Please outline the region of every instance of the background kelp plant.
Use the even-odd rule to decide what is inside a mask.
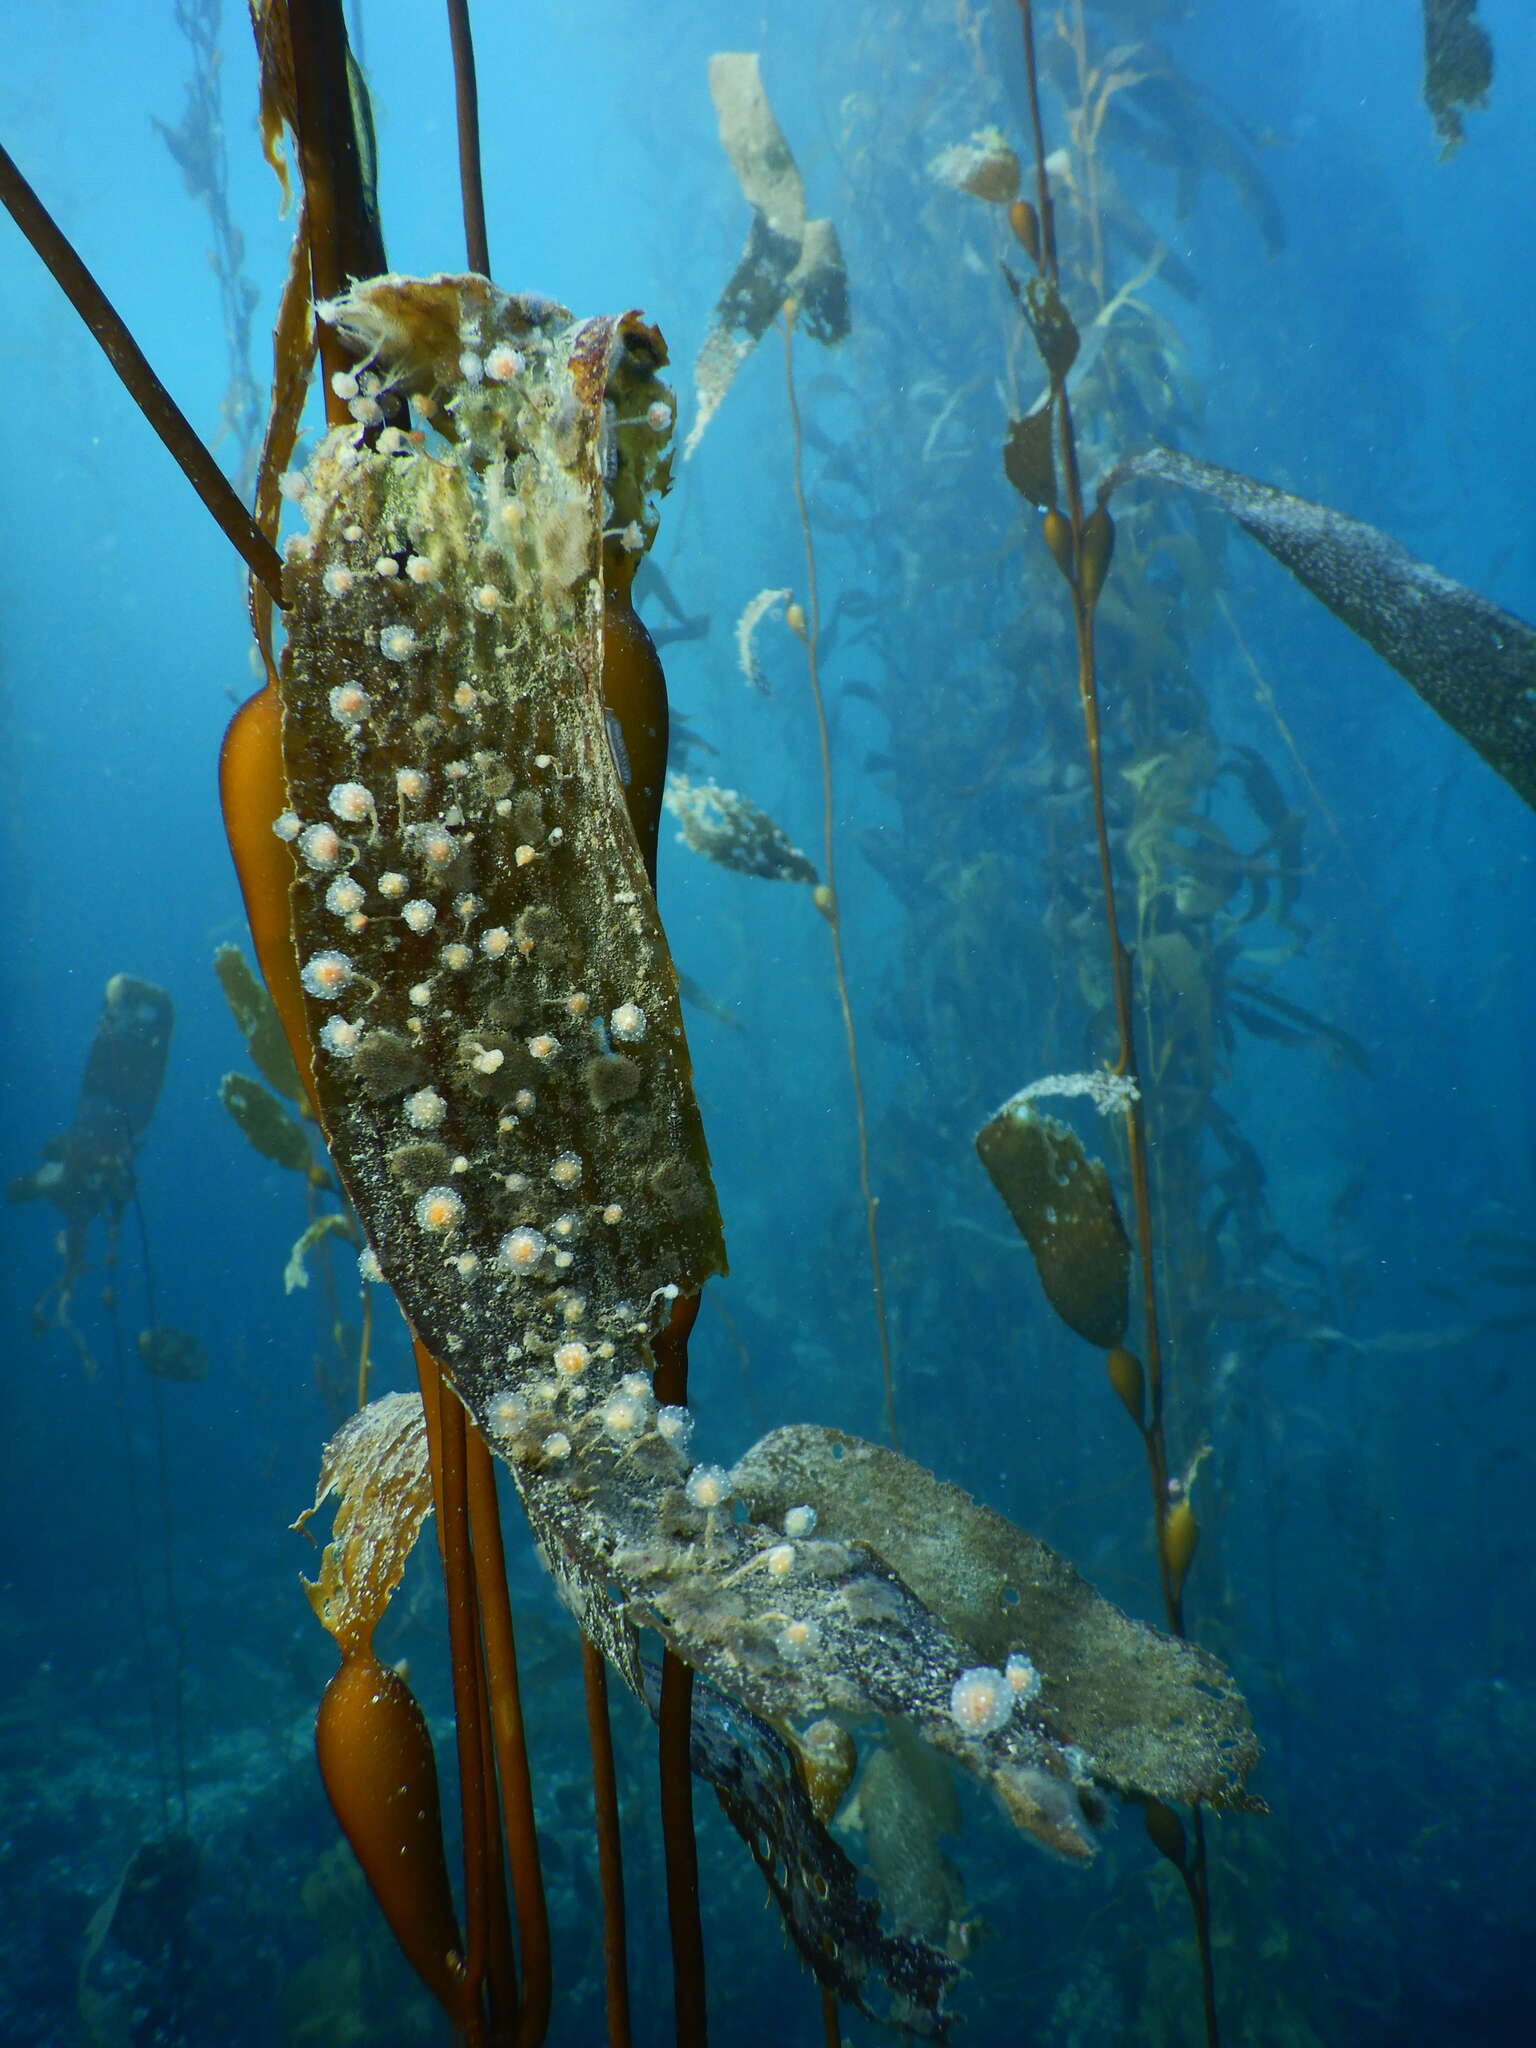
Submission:
[[[660,659],[634,603],[664,607],[680,667],[700,660],[701,622],[651,570],[678,413],[662,333],[637,311],[591,317],[491,281],[468,20],[451,6],[467,269],[410,276],[388,269],[372,108],[336,5],[276,0],[254,7],[264,143],[297,208],[293,263],[275,323],[275,392],[247,512],[8,158],[6,200],[245,559],[263,684],[228,726],[221,799],[265,994],[229,948],[218,974],[266,1087],[230,1074],[219,1093],[252,1146],[307,1190],[289,1284],[323,1260],[332,1396],[357,1403],[325,1448],[311,1517],[336,1501],[308,1598],[340,1654],[314,1737],[326,1794],[386,1923],[457,2038],[484,2044],[562,2039],[562,2013],[596,2011],[552,1927],[547,1808],[509,1587],[509,1493],[569,1614],[583,1678],[606,2038],[706,2039],[711,2006],[696,1778],[740,1836],[820,1997],[820,2033],[945,2038],[981,1928],[943,1846],[975,1788],[1046,1852],[1089,1865],[1121,1807],[1137,1815],[1182,1905],[1178,1940],[1125,1990],[1140,2039],[1222,2038],[1222,1839],[1266,1808],[1247,1783],[1259,1750],[1244,1697],[1201,1633],[1241,1664],[1230,1581],[1205,1622],[1186,1608],[1191,1569],[1226,1537],[1224,1329],[1242,1315],[1255,1353],[1348,1324],[1341,1280],[1274,1220],[1261,1149],[1223,1093],[1242,1044],[1315,1049],[1363,1075],[1366,1048],[1285,977],[1310,944],[1308,815],[1284,793],[1293,744],[1223,588],[1221,512],[1257,539],[1530,802],[1536,789],[1532,630],[1355,519],[1162,445],[1201,438],[1200,404],[1166,306],[1199,286],[1128,193],[1127,165],[1167,162],[1229,182],[1272,250],[1285,231],[1248,147],[1123,8],[960,17],[961,52],[894,153],[879,131],[901,92],[844,99],[840,143],[850,191],[905,188],[935,265],[850,273],[836,224],[818,218],[754,56],[715,54],[708,85],[749,228],[698,350],[689,474],[706,473],[760,348],[783,357],[759,489],[784,492],[798,554],[726,594],[753,706],[787,695],[786,652],[803,666],[822,827],[815,863],[753,795],[692,771],[711,743],[670,719]],[[688,848],[735,875],[799,883],[825,930],[853,1110],[848,1202],[867,1247],[867,1281],[811,1271],[753,1318],[754,1351],[816,1340],[847,1362],[832,1397],[881,1416],[885,1445],[824,1422],[781,1424],[724,1463],[727,1417],[689,1399],[689,1343],[727,1264],[683,1008],[719,1013],[675,968],[655,889],[664,804]],[[903,1454],[950,1346],[992,1369],[1023,1309],[997,1284],[997,1217],[936,1263],[934,1214],[965,1215],[978,1153],[1068,1342],[1092,1347],[1142,1449],[1162,1628],[1132,1619],[1046,1544]],[[96,2040],[124,2022],[93,1984],[111,1940],[162,1979],[159,2024],[174,2031],[190,1997],[180,1934],[196,1884],[177,1685],[180,1828],[144,1845],[94,1926],[80,2002]],[[976,575],[970,445],[999,399],[986,458],[1025,503],[1023,534],[991,536],[1028,614],[992,640],[935,632],[923,584]],[[456,1812],[444,1817],[433,1732],[412,1678],[376,1640],[430,1516],[445,1592]],[[212,16],[186,9],[200,86],[167,144],[214,220],[237,422],[247,315],[219,145]],[[635,1781],[623,1731],[650,1717],[670,1953],[671,2015],[637,2004],[630,1986]],[[896,908],[844,904],[832,759],[851,716],[892,726],[867,766],[900,826],[859,840]],[[938,1058],[957,1041],[1018,1045],[1011,958],[1039,957],[1041,929],[1055,975],[1029,1037],[1046,1055],[1001,1106],[988,1066]],[[875,1033],[920,1055],[900,1089],[867,1089],[851,957],[876,944],[898,969]],[[861,585],[827,537],[877,530],[886,463],[923,475],[933,544],[891,535]],[[368,1397],[385,1316],[338,1306],[347,1245],[403,1315],[417,1387]],[[1218,625],[1242,654],[1269,727],[1230,737],[1201,680],[1200,648]],[[70,1219],[61,1305],[78,1279],[84,1222],[123,1211],[145,1115],[121,1134],[121,1176]],[[996,281],[993,331],[957,325],[933,279],[969,260]],[[144,1361],[164,1378],[200,1352],[151,1316]],[[1448,144],[1473,93],[1435,72],[1426,93]],[[923,331],[923,390],[870,338]],[[855,649],[892,687],[824,680]],[[792,1083],[755,1065],[744,1116]],[[1024,2002],[986,2019],[1024,2036],[1037,2019]],[[859,377],[860,432],[847,432],[844,375]],[[763,1397],[735,1322],[749,1414]],[[734,717],[719,773],[754,742]],[[13,1191],[58,1197],[49,1163]],[[314,365],[325,421],[304,432]]]

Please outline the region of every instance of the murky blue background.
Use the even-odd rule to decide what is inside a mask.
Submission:
[[[1304,820],[1303,950],[1262,920],[1245,934],[1273,988],[1360,1042],[1371,1065],[1237,1031],[1214,1091],[1264,1168],[1267,1218],[1295,1252],[1222,1277],[1264,1297],[1216,1315],[1203,1355],[1171,1358],[1177,1461],[1209,1439],[1189,1621],[1245,1686],[1267,1753],[1254,1784],[1272,1813],[1212,1823],[1220,1996],[1231,2042],[1524,2040],[1536,1693],[1529,1563],[1534,1301],[1532,815],[1451,731],[1266,558],[1235,534],[1205,560],[1201,623],[1178,643],[1219,744],[1257,749]],[[309,1754],[309,1721],[332,1656],[295,1583],[310,1554],[289,1532],[336,1417],[316,1379],[336,1366],[322,1289],[282,1294],[303,1191],[244,1147],[215,1090],[245,1056],[209,964],[244,928],[214,796],[215,753],[232,704],[252,687],[241,577],[224,543],[10,224],[1,227],[0,824],[7,915],[0,967],[0,1171],[21,1174],[68,1119],[107,977],[122,970],[163,984],[178,1008],[169,1077],[138,1166],[162,1317],[202,1338],[208,1378],[161,1389],[167,1488],[147,1380],[114,1356],[98,1265],[75,1304],[100,1374],[30,1312],[57,1265],[50,1211],[5,1208],[0,1504],[0,2038],[19,2045],[130,2038],[76,2009],[86,1924],[164,1813],[156,1757],[179,1661],[199,1873],[182,2033],[131,2037],[260,2044],[437,2038],[336,1841]],[[835,353],[801,340],[797,364],[824,606],[855,592],[828,660],[844,931],[865,1070],[904,1436],[927,1462],[1056,1545],[1131,1613],[1158,1620],[1141,1453],[1091,1351],[1059,1327],[970,1147],[980,1117],[1037,1073],[1099,1060],[1058,916],[1089,856],[1086,815],[987,765],[1036,758],[1074,690],[1037,534],[997,460],[1009,396],[1039,387],[998,273],[997,218],[926,177],[928,158],[990,120],[1023,141],[1016,17],[1009,6],[527,4],[477,10],[490,244],[497,279],[589,311],[642,307],[667,333],[686,426],[692,361],[747,228],[705,87],[711,49],[754,49],[816,213],[835,217],[849,267],[855,331]],[[1291,0],[1274,8],[1088,8],[1089,51],[1147,38],[1268,185],[1285,237],[1277,254],[1219,173],[1176,215],[1173,168],[1116,143],[1104,164],[1200,284],[1195,301],[1152,283],[1191,452],[1342,508],[1526,618],[1536,613],[1529,352],[1536,28],[1513,0],[1484,5],[1498,73],[1458,157],[1437,161],[1414,9]],[[811,1419],[878,1436],[882,1415],[846,1064],[824,925],[800,891],[710,870],[665,836],[660,896],[678,962],[734,1020],[689,1016],[734,1271],[705,1304],[694,1363],[701,1449],[727,1462],[766,1426]],[[150,119],[177,120],[191,58],[168,7],[54,3],[7,24],[0,133],[210,441],[230,374],[205,221]],[[655,559],[708,636],[669,650],[674,705],[720,755],[692,768],[749,791],[819,861],[820,782],[799,646],[766,628],[767,698],[742,683],[732,626],[755,591],[804,584],[777,334],[750,361],[669,502]],[[1194,2043],[1201,2035],[1183,1895],[1128,1813],[1089,1873],[1053,1866],[969,1795],[951,1855],[980,1928],[956,2004],[977,2039]],[[392,265],[429,272],[462,264],[446,36],[434,11],[370,1],[362,11]],[[513,1535],[563,1986],[553,2040],[600,2038],[575,1640]],[[701,1796],[716,2038],[727,2043],[819,2041],[817,2007],[740,1845]],[[226,9],[221,74],[231,203],[254,287],[257,380],[288,241],[254,131],[255,65],[240,10]],[[648,1727],[620,1703],[640,2039],[668,2036]],[[442,1607],[423,1568],[402,1595],[393,1639],[435,1716],[446,1712]],[[143,1263],[130,1221],[115,1277],[129,1338],[143,1320]],[[406,1384],[402,1336],[384,1312],[379,1385]],[[1119,450],[1112,419],[1084,420],[1094,450]],[[165,1508],[182,1655],[166,1611]],[[131,1594],[136,1573],[150,1601],[149,1657]],[[1111,242],[1111,290],[1137,266]]]

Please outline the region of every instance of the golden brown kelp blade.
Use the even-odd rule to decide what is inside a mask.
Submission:
[[[722,143],[753,212],[747,244],[719,300],[694,370],[699,407],[683,453],[690,457],[738,371],[788,300],[796,302],[800,322],[816,339],[829,343],[843,339],[849,330],[847,278],[834,224],[828,219],[808,220],[802,178],[763,89],[756,53],[729,52],[710,57],[709,81]]]
[[[1088,1156],[1071,1127],[1036,1113],[1027,1102],[1005,1104],[979,1132],[975,1143],[982,1163],[1027,1243],[1047,1297],[1062,1320],[1088,1342],[1109,1350],[1123,1342],[1128,1322],[1131,1249],[1106,1168]]]
[[[1536,628],[1410,555],[1397,541],[1369,525],[1233,472],[1171,450],[1156,448],[1119,464],[1100,496],[1136,477],[1180,485],[1213,499],[1313,594],[1397,671],[1447,724],[1460,733],[1525,802],[1536,807]]]
[[[305,1106],[304,1091],[279,1018],[270,996],[237,946],[225,945],[215,950],[214,969],[227,1003],[260,1075],[277,1094],[296,1107]]]

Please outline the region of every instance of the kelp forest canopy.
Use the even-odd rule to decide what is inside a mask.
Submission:
[[[264,0],[172,0],[50,41],[26,25],[0,95],[11,387],[47,425],[5,505],[4,709],[15,938],[8,952],[7,1526],[36,1572],[0,1593],[0,1645],[18,1673],[0,1774],[21,1849],[1,1874],[0,2036],[61,2042],[330,2040],[750,2043],[997,2037],[1077,2043],[1456,2038],[1475,2008],[1497,2034],[1536,1853],[1486,1785],[1520,1782],[1536,1731],[1523,1535],[1536,1265],[1528,1036],[1536,678],[1523,421],[1495,338],[1530,324],[1507,195],[1529,181],[1536,31],[1459,0],[1339,25],[1315,0],[1247,16],[1160,0],[976,0],[668,9],[473,9],[481,222],[462,9]],[[119,390],[53,278],[123,364],[91,274],[183,418]],[[219,532],[175,470],[200,440]]]

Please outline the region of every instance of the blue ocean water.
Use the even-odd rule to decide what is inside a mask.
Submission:
[[[1528,1543],[1533,1399],[1532,821],[1529,807],[1367,647],[1209,508],[1137,485],[1115,498],[1121,536],[1097,622],[1105,797],[1151,1143],[1148,1221],[1165,1350],[1168,1474],[1188,1474],[1201,1530],[1183,1620],[1243,1688],[1264,1754],[1248,1785],[1269,1811],[1206,1817],[1216,1998],[1229,2043],[1524,2041],[1536,1696]],[[3,1337],[10,1393],[0,1472],[0,2039],[18,2044],[433,2042],[447,2033],[395,1950],[332,1819],[313,1763],[313,1711],[336,1660],[296,1582],[316,1554],[290,1527],[352,1397],[359,1311],[350,1252],[322,1244],[290,1292],[283,1267],[322,1195],[249,1149],[218,1099],[221,1076],[251,1065],[211,969],[216,947],[249,945],[215,796],[220,735],[255,680],[240,568],[45,272],[7,223],[1,351],[11,416],[0,599],[6,1179],[30,1175],[70,1119],[109,978],[142,977],[175,1004],[170,1061],[116,1238],[98,1221],[62,1328],[57,1208],[7,1206]],[[696,359],[750,219],[709,103],[709,54],[752,49],[815,215],[835,221],[850,280],[847,339],[794,343],[828,710],[839,920],[861,1068],[902,1447],[1057,1549],[1128,1614],[1165,1627],[1143,1449],[1092,1347],[1059,1321],[973,1147],[985,1118],[1031,1080],[1115,1063],[1105,934],[1067,593],[1000,452],[1045,381],[1004,272],[1028,269],[1004,210],[933,175],[934,158],[992,128],[1030,162],[1017,11],[1008,4],[530,5],[477,15],[491,263],[501,284],[661,324],[687,434]],[[1266,10],[1067,0],[1038,16],[1067,305],[1108,332],[1072,394],[1086,480],[1154,440],[1358,517],[1522,618],[1536,613],[1525,348],[1536,30],[1511,0],[1481,6],[1497,71],[1457,154],[1440,159],[1415,10],[1297,0]],[[733,1271],[708,1289],[692,1358],[698,1454],[729,1466],[768,1428],[815,1421],[880,1441],[885,1419],[849,1066],[828,928],[802,887],[711,867],[664,826],[659,898],[678,969]],[[232,474],[250,454],[222,424],[233,369],[207,211],[166,147],[198,62],[186,25],[217,32],[218,166],[252,299],[250,369],[262,393],[291,230],[255,133],[256,65],[243,15],[205,4],[109,11],[62,0],[9,26],[0,136],[106,287],[171,392]],[[915,1776],[906,1834],[850,1798],[833,1833],[927,1937],[964,1959],[950,2005],[974,2037],[1089,2044],[1205,2040],[1186,1889],[1127,1802],[1086,1869],[1042,1854],[972,1782]],[[735,627],[757,592],[808,593],[779,330],[766,333],[677,477],[640,598],[694,748],[675,767],[750,796],[825,873],[822,776],[802,645],[772,616],[756,640],[768,692],[743,680]],[[596,1869],[577,1644],[507,1498],[506,1522],[555,1946],[554,2042],[603,2040]],[[435,14],[369,0],[350,16],[375,103],[383,223],[393,267],[423,274],[462,266],[448,38]],[[698,1790],[712,2036],[732,2045],[823,2041],[819,2002],[744,1847]],[[673,2038],[653,1729],[636,1702],[615,1698],[637,2041]],[[428,1542],[380,1633],[452,1756],[446,1621]],[[195,1382],[148,1376],[135,1340],[150,1323],[191,1332],[208,1356]],[[1066,1102],[1068,1116],[1137,1221],[1119,1127]],[[378,1296],[374,1393],[412,1384],[404,1326]],[[897,2037],[845,2008],[847,2041]],[[865,1758],[892,1744],[853,1716]]]

